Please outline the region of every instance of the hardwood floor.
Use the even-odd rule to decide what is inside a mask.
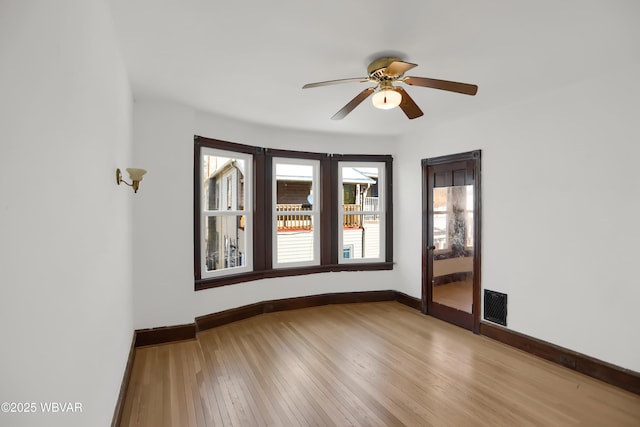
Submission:
[[[308,425],[419,426],[559,426],[583,425],[604,426],[640,426],[640,396],[617,388],[430,317],[396,302],[381,302],[325,306],[265,314],[199,333],[196,340],[138,348],[123,411],[122,426],[244,426],[263,425],[286,426]]]
[[[433,301],[460,310],[462,310],[468,313],[472,313],[473,295],[473,284],[472,280],[468,280],[464,281],[455,282],[433,287]]]

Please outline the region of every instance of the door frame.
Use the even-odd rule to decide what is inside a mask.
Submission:
[[[481,217],[482,213],[481,206],[481,150],[475,150],[468,152],[423,159],[421,163],[422,167],[422,312],[470,330],[476,334],[480,334],[481,290],[481,236],[482,224]],[[428,249],[433,243],[433,230],[430,223],[433,211],[432,200],[433,179],[428,172],[429,167],[433,166],[457,163],[470,160],[473,164],[472,169],[474,173],[474,215],[473,224],[474,228],[473,287],[473,300],[471,319],[461,311],[433,302],[431,281],[433,277],[432,252]]]

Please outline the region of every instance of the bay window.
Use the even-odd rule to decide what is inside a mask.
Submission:
[[[196,136],[194,140],[194,268],[196,290],[265,278],[336,271],[388,270],[393,268],[392,211],[391,195],[392,157],[387,155],[342,155],[281,150],[251,146]]]

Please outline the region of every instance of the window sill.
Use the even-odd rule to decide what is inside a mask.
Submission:
[[[353,271],[393,270],[393,262],[379,262],[377,263],[362,263],[321,265],[282,269],[278,269],[259,271],[255,271],[220,277],[201,279],[195,279],[195,291],[203,290],[213,288],[262,279],[303,275],[310,274],[330,272]]]

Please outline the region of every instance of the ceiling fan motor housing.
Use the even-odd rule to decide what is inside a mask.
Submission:
[[[402,61],[396,57],[383,57],[378,59],[377,59],[370,63],[367,69],[369,76],[374,79],[379,81],[388,79],[398,76],[389,76],[386,72],[386,68],[391,64],[396,61]]]

